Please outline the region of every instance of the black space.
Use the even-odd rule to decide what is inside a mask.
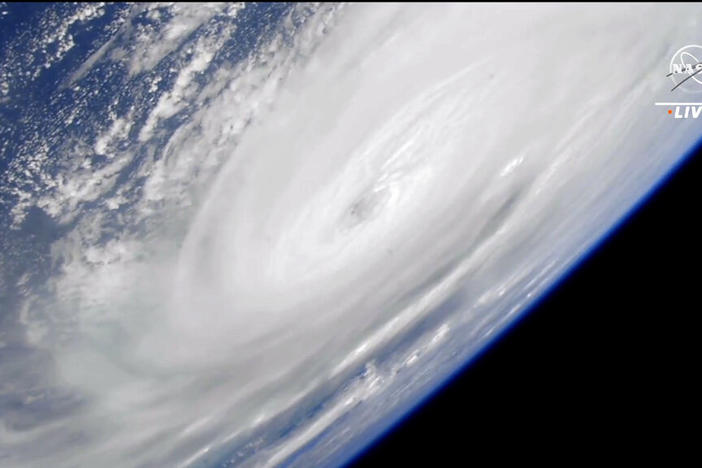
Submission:
[[[699,188],[702,184],[702,150],[698,150],[637,210],[539,304],[481,356],[428,401],[349,465],[353,467],[386,466],[452,466],[468,464],[489,457],[495,461],[506,458],[536,461],[547,459],[568,464],[584,460],[603,464],[613,461],[665,462],[665,466],[676,466],[675,460],[699,460],[700,428],[700,342],[697,316],[700,312],[702,231]]]

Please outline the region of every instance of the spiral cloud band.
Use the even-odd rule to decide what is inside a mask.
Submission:
[[[693,42],[699,5],[497,5],[337,5],[288,7],[245,57],[223,57],[221,52],[242,27],[248,6],[206,6],[136,6],[122,14],[110,40],[81,62],[61,84],[62,94],[90,88],[95,70],[114,68],[125,83],[146,83],[137,91],[124,91],[131,100],[143,97],[143,108],[115,105],[105,125],[50,145],[61,163],[56,171],[49,159],[19,160],[40,175],[38,185],[14,184],[10,224],[19,232],[34,206],[63,229],[50,243],[47,277],[18,276],[13,286],[22,290],[13,328],[23,343],[1,334],[3,355],[31,363],[46,375],[38,382],[28,373],[1,360],[0,373],[16,381],[3,395],[30,395],[57,411],[42,417],[27,400],[0,416],[0,465],[55,466],[198,466],[213,463],[309,466],[313,460],[338,464],[340,447],[364,443],[383,420],[397,416],[486,344],[596,242],[697,142],[695,120],[673,120],[652,104],[671,92],[665,73],[668,58],[682,45]],[[159,27],[148,32],[152,48],[142,48],[136,19],[150,17]],[[75,102],[90,116],[90,99]],[[86,154],[102,155],[85,167]],[[368,432],[343,429],[368,426]]]

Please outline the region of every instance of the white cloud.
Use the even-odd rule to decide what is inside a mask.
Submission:
[[[630,73],[638,67],[649,71],[668,58],[660,42],[676,44],[693,28],[687,6],[565,6],[373,5],[294,7],[273,37],[237,64],[215,60],[239,26],[232,22],[209,27],[222,12],[237,18],[241,6],[152,6],[136,11],[160,26],[139,28],[126,20],[122,40],[90,59],[79,75],[86,78],[95,64],[118,59],[124,75],[144,75],[144,110],[109,104],[106,117],[80,138],[40,145],[22,159],[27,174],[15,169],[17,225],[28,207],[37,205],[68,230],[51,248],[56,274],[26,302],[20,318],[32,345],[52,353],[58,382],[91,402],[65,417],[22,432],[0,427],[14,462],[31,465],[153,464],[170,466],[240,448],[230,455],[235,462],[264,465],[282,462],[363,402],[379,402],[391,388],[398,391],[382,410],[401,404],[447,369],[427,366],[433,358],[453,345],[452,366],[473,352],[551,282],[665,172],[699,136],[693,123],[662,118],[651,105],[668,84],[655,73]],[[294,427],[287,438],[271,440],[263,429]],[[310,416],[290,422],[289,409],[310,409]],[[158,81],[157,66],[173,69],[170,81]],[[181,112],[188,118],[168,129],[165,120]],[[441,309],[457,293],[462,298],[454,310]],[[248,459],[247,444],[261,447]]]

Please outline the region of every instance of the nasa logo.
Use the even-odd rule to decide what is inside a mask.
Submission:
[[[688,45],[679,49],[672,57],[669,66],[669,72],[667,76],[673,80],[674,86],[671,91],[678,90],[692,92],[702,92],[702,75],[698,74],[702,71],[702,62],[696,57],[702,57],[702,46],[698,45]]]
[[[673,86],[669,91],[679,93],[702,93],[702,59],[702,45],[689,44],[681,48],[674,53],[669,64],[667,77],[672,80]],[[655,105],[668,107],[667,114],[676,119],[687,119],[691,118],[696,119],[702,115],[702,102],[656,102]]]

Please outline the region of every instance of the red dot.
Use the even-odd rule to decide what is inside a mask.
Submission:
[[[668,114],[672,114],[672,110],[669,109],[668,112]]]

